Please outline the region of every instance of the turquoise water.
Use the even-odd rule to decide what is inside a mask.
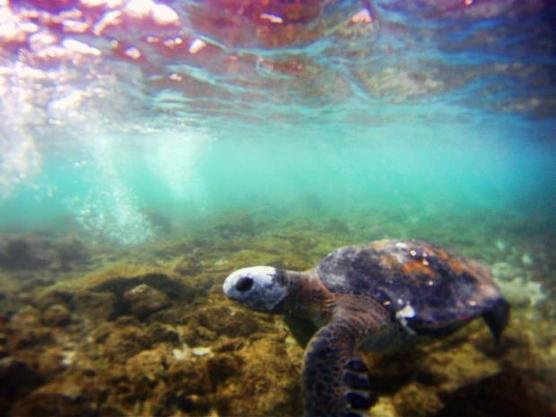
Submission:
[[[351,208],[392,210],[411,215],[459,212],[514,212],[550,221],[555,207],[553,92],[554,41],[550,7],[486,2],[465,9],[451,4],[400,4],[380,1],[373,10],[373,23],[354,25],[348,18],[360,9],[358,2],[329,3],[308,27],[296,25],[289,39],[277,32],[228,45],[223,35],[234,41],[258,26],[244,15],[243,29],[198,23],[209,6],[186,2],[175,4],[182,27],[158,25],[135,18],[136,32],[124,33],[115,26],[102,35],[95,26],[78,35],[52,31],[53,41],[37,28],[30,49],[14,49],[7,41],[4,56],[1,192],[1,226],[6,230],[60,229],[59,223],[70,224],[85,238],[106,239],[129,245],[160,238],[149,215],[165,216],[170,223],[185,228],[197,219],[223,215],[229,210],[264,210],[281,216],[314,209],[348,216]],[[207,46],[192,54],[188,47],[201,38]],[[160,43],[179,38],[182,46],[160,47]],[[264,44],[271,41],[287,43],[275,49]],[[141,55],[134,61],[131,50]],[[82,14],[93,13],[84,6]]]
[[[214,298],[229,271],[246,264],[267,262],[296,269],[309,268],[336,246],[384,238],[419,238],[431,240],[478,259],[491,268],[515,310],[517,317],[505,361],[516,369],[530,371],[535,394],[516,407],[525,417],[556,410],[549,386],[556,381],[553,331],[548,330],[556,314],[551,298],[556,290],[556,33],[554,4],[537,0],[413,1],[286,1],[274,0],[62,1],[0,1],[0,308],[3,336],[37,325],[28,309],[46,310],[45,291],[70,291],[73,302],[61,297],[75,322],[86,316],[81,326],[30,345],[36,358],[45,358],[56,348],[85,354],[96,368],[128,360],[115,346],[129,346],[116,340],[108,353],[90,354],[105,341],[87,317],[99,313],[80,310],[79,296],[107,277],[154,285],[147,273],[162,273],[186,286],[182,312],[148,318],[140,325],[189,325],[171,314],[196,322],[222,299]],[[191,401],[149,409],[151,403],[174,404],[137,393],[99,413],[183,415],[240,415],[249,409],[233,408],[224,387],[205,405]],[[217,349],[221,340],[207,332],[234,336],[203,322],[204,334],[177,330],[176,341]],[[419,415],[454,415],[454,398],[473,398],[483,387],[475,381],[441,396],[446,412],[426,411]],[[71,386],[73,367],[64,363],[64,372],[37,364],[46,385],[55,375]],[[100,322],[124,327],[133,321],[117,308]],[[0,357],[27,358],[25,341],[0,351]],[[495,401],[495,413],[486,406],[471,416],[505,416],[508,409]],[[295,413],[270,407],[249,411],[255,415]],[[277,336],[259,319],[257,330],[273,341]],[[0,393],[0,415],[13,406],[4,394]],[[207,386],[226,387],[227,370]],[[22,403],[35,386],[10,395]],[[518,398],[519,382],[503,388]],[[86,394],[82,397],[98,405],[103,397]],[[406,382],[403,377],[398,388],[381,392],[385,399]],[[548,409],[526,408],[546,401]],[[115,296],[119,301],[124,291],[115,284]],[[299,410],[297,400],[290,399],[291,410]],[[379,415],[402,417],[387,410]]]
[[[419,120],[394,123],[382,126],[366,126],[362,123],[319,125],[308,123],[291,126],[260,124],[242,132],[241,123],[233,121],[224,129],[185,129],[181,132],[158,132],[130,134],[104,133],[80,137],[80,147],[65,155],[49,154],[49,148],[42,150],[40,171],[15,186],[3,201],[3,227],[27,230],[50,226],[52,222],[75,222],[80,233],[117,240],[126,245],[159,238],[148,215],[154,211],[183,229],[200,217],[220,216],[231,210],[263,211],[281,216],[297,213],[323,215],[327,213],[348,216],[351,209],[374,209],[400,212],[409,218],[413,216],[458,213],[470,210],[479,213],[508,212],[551,220],[555,205],[554,156],[551,141],[531,129],[531,124],[506,115],[486,118],[436,121],[433,125]]]

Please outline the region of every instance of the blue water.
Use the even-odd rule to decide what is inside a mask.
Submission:
[[[52,45],[6,47],[3,55],[2,136],[0,225],[5,231],[59,230],[64,225],[87,239],[106,239],[126,245],[155,240],[160,237],[151,218],[152,212],[185,229],[199,219],[221,216],[232,210],[262,210],[279,215],[311,214],[317,204],[320,213],[335,213],[347,218],[351,209],[376,209],[411,214],[511,212],[551,223],[556,201],[555,185],[554,46],[553,7],[538,3],[478,2],[467,8],[458,3],[376,2],[372,11],[372,24],[351,25],[348,18],[362,7],[358,2],[328,3],[320,16],[288,38],[277,32],[267,38],[256,35],[257,25],[247,18],[241,29],[198,24],[191,16],[211,12],[200,2],[167,3],[179,12],[182,26],[169,31],[181,34],[186,48],[156,49],[157,43],[145,41],[147,34],[165,40],[176,39],[137,19],[135,32],[114,31],[99,35],[58,33]],[[143,54],[138,60],[114,54],[116,41]],[[196,38],[209,44],[194,54],[186,49]],[[59,47],[59,57],[40,57],[47,47]],[[82,50],[67,42],[78,39]],[[25,10],[25,2],[12,10]]]

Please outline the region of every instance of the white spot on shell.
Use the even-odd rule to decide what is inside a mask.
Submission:
[[[414,310],[409,303],[402,309],[400,310],[396,313],[396,318],[401,324],[407,332],[411,334],[415,334],[414,330],[410,328],[408,324],[406,319],[411,318],[415,316],[415,312]]]
[[[417,254],[415,250],[411,250],[410,252],[411,256],[416,256],[416,254]]]
[[[403,319],[407,318],[411,318],[415,316],[415,312],[411,305],[407,304],[403,309],[399,310],[396,314],[396,318],[400,320]]]

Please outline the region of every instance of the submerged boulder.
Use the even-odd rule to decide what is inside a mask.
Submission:
[[[76,293],[74,301],[74,311],[76,315],[97,321],[104,321],[109,319],[115,315],[117,300],[116,295],[110,292],[99,292],[85,291],[83,292]]]
[[[43,315],[42,320],[46,325],[55,326],[63,326],[69,324],[71,320],[71,314],[69,310],[65,305],[61,304],[54,304],[49,307],[44,311]]]
[[[141,284],[130,289],[123,294],[123,299],[128,302],[131,313],[140,318],[145,317],[152,313],[160,310],[170,305],[170,300],[164,293],[146,284]]]
[[[199,257],[194,254],[189,255],[182,255],[177,261],[173,269],[177,273],[181,275],[188,276],[197,275],[203,271],[203,265]]]
[[[282,415],[301,415],[300,370],[287,357],[286,346],[280,338],[264,338],[255,341],[235,354],[223,354],[211,361],[208,371],[217,387],[216,398],[216,405],[219,415],[247,415],[251,416]]]
[[[29,392],[38,386],[44,383],[44,378],[28,364],[20,360],[15,359],[12,357],[5,357],[0,360],[0,415],[7,415],[13,399],[25,394]],[[30,414],[12,414],[15,415],[32,415]]]
[[[88,264],[90,260],[91,256],[88,249],[82,241],[75,239],[55,239],[53,240],[35,236],[28,237],[8,238],[2,243],[0,243],[0,268],[16,271],[32,271],[47,268],[67,271],[79,265]]]
[[[55,261],[56,257],[55,251],[47,247],[41,241],[20,238],[9,240],[0,247],[0,267],[12,270],[31,270],[43,268],[51,264]]]

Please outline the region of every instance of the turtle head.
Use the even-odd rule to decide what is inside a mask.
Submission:
[[[288,281],[285,271],[280,269],[268,266],[255,266],[236,270],[227,277],[223,285],[223,292],[227,297],[252,309],[258,311],[276,313],[280,312],[284,300],[288,293]]]

